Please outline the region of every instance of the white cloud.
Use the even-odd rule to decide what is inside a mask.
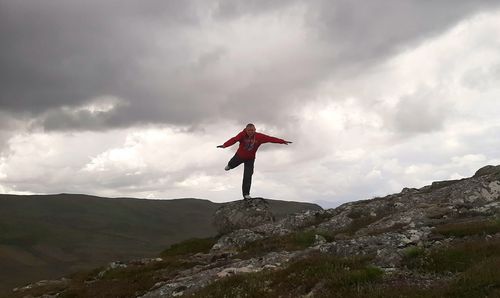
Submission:
[[[112,149],[105,152],[92,159],[88,164],[86,164],[83,170],[90,172],[101,172],[108,171],[116,169],[116,170],[125,171],[125,175],[132,173],[127,171],[139,171],[145,167],[145,163],[135,148],[122,148],[118,149]]]
[[[4,176],[0,181],[4,186],[17,191],[27,191],[37,193],[63,192],[75,190],[84,191],[75,186],[80,178],[77,173],[82,161],[87,159],[89,155],[115,143],[120,137],[120,132],[113,132],[105,134],[99,133],[79,133],[75,134],[65,133],[57,133],[27,132],[8,139],[8,148],[3,155],[3,170]]]
[[[4,157],[0,157],[0,179],[3,179],[7,177],[8,176],[4,173],[6,165],[5,163],[5,159]]]

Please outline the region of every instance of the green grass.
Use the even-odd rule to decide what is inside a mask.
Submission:
[[[460,272],[465,270],[474,264],[488,258],[500,256],[500,241],[489,242],[487,241],[482,241],[478,242],[470,242],[446,249],[434,250],[430,252],[427,263],[424,265],[424,269],[428,271],[441,272],[449,271],[454,272]]]
[[[441,225],[436,227],[433,232],[436,234],[440,234],[446,236],[463,237],[473,235],[477,235],[484,234],[482,235],[490,234],[494,234],[500,232],[500,218],[495,220],[487,220],[473,221],[458,223],[452,223]]]
[[[429,253],[419,249],[410,250],[405,258],[410,258],[415,270],[421,269],[425,273],[435,273],[435,283],[429,288],[408,285],[404,286],[384,287],[380,285],[375,285],[365,297],[442,297],[457,298],[461,297],[465,298],[474,297],[500,297],[500,245],[497,240],[496,244],[484,242],[476,243],[468,243],[454,248],[440,249]],[[440,273],[451,271],[457,272],[455,276],[450,282],[444,283],[439,281]]]
[[[369,266],[366,259],[340,259],[330,256],[318,256],[295,263],[286,269],[271,273],[262,280],[254,277],[252,283],[258,290],[261,297],[297,297],[308,293],[321,282],[314,297],[434,297],[500,297],[500,241],[491,241],[469,242],[458,246],[428,251],[417,247],[405,249],[405,258],[423,260],[414,264],[415,273],[435,274],[434,282],[427,288],[423,287],[411,278],[405,283],[385,284],[381,270]],[[449,271],[456,272],[455,277],[450,281],[443,281],[439,278],[447,275],[440,275]],[[246,282],[243,277],[240,281]]]
[[[163,260],[154,262],[144,265],[136,265],[130,264],[125,268],[117,268],[106,271],[102,277],[98,278],[97,274],[105,269],[101,267],[91,270],[82,271],[75,273],[70,276],[71,280],[69,286],[48,286],[36,288],[27,292],[19,293],[19,297],[23,297],[29,294],[36,296],[49,293],[53,294],[58,293],[64,290],[63,294],[58,297],[64,298],[103,297],[134,297],[140,294],[144,294],[148,290],[156,283],[174,277],[178,271],[191,268],[199,263],[186,260],[191,255],[200,252],[207,252],[215,242],[216,238],[209,238],[201,239],[193,238],[174,245],[162,252],[161,256]]]
[[[97,278],[98,273],[105,269],[102,267],[89,271],[82,271],[71,275],[71,280],[69,286],[48,286],[40,287],[12,296],[15,297],[24,297],[28,295],[37,296],[44,294],[54,294],[62,292],[58,297],[65,298],[75,298],[94,297],[98,298],[113,297],[133,297],[146,293],[155,283],[174,277],[178,271],[190,268],[198,264],[198,263],[186,261],[177,257],[171,257],[160,261],[154,262],[144,265],[130,265],[126,268],[117,268],[109,270],[100,278]]]
[[[425,272],[441,273],[446,272],[462,272],[466,270],[476,263],[486,260],[490,258],[500,257],[500,240],[490,241],[481,240],[483,241],[470,241],[450,247],[423,251],[419,251],[415,253],[411,253],[406,255],[403,260],[404,264],[406,264],[408,268]]]
[[[192,297],[297,297],[308,294],[317,287],[316,297],[345,297],[380,280],[382,273],[380,269],[369,266],[367,258],[340,258],[329,255],[316,254],[304,259],[293,263],[286,268],[276,271],[265,271],[256,273],[244,274],[222,279],[195,293]]]
[[[500,256],[489,258],[479,262],[471,266],[455,280],[450,284],[449,297],[500,297]]]
[[[482,240],[480,241],[470,241],[450,247],[430,250],[414,249],[409,250],[405,255],[403,262],[409,268],[417,272],[430,274],[434,274],[438,277],[449,272],[456,273],[455,278],[445,287],[427,289],[427,290],[415,289],[415,293],[423,296],[407,296],[411,297],[500,297],[500,240],[494,240],[490,241]],[[404,289],[411,292],[413,289]]]
[[[184,255],[189,254],[204,253],[208,253],[213,245],[217,242],[217,238],[211,237],[209,238],[194,238],[186,240],[176,244],[171,245],[171,246],[163,251],[160,255],[161,257],[174,256]]]
[[[378,215],[377,213],[377,216],[367,216],[356,218],[354,218],[348,227],[338,233],[343,233],[349,235],[353,235],[358,231],[363,228],[365,228],[369,225],[377,221],[382,218],[383,218],[383,215]]]
[[[90,287],[86,286],[84,282],[73,282],[67,290],[61,297],[65,298],[74,297],[134,297],[139,294],[143,294],[149,290],[156,283],[165,279],[172,278],[178,271],[192,267],[197,264],[179,260],[171,259],[140,266],[130,266],[126,268],[117,268],[106,272],[102,278],[92,283]]]

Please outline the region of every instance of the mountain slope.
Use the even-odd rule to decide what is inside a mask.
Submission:
[[[64,279],[41,283],[15,291],[13,297],[52,295],[77,297],[277,297],[500,297],[500,182],[500,166],[487,166],[477,171],[473,177],[450,181],[439,181],[418,189],[404,188],[402,192],[375,199],[347,203],[334,209],[300,212],[273,223],[265,220],[263,224],[236,230],[214,238],[179,243],[162,252],[159,258],[135,260],[130,262],[114,262],[105,267]],[[266,205],[255,201],[251,204],[231,203],[224,208],[234,206],[239,211],[249,207],[261,210]],[[241,212],[227,212],[240,216]]]
[[[135,258],[154,256],[170,245],[189,238],[215,236],[216,231],[212,223],[212,215],[221,204],[214,203],[207,200],[191,199],[161,200],[143,200],[128,198],[104,198],[85,195],[61,194],[28,196],[0,195],[0,265],[0,292],[35,280],[55,278],[76,271],[95,267],[113,260],[129,260]],[[277,201],[271,201],[271,206],[279,216],[307,209],[322,209],[314,204]]]

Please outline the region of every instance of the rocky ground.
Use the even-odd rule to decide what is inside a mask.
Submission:
[[[477,171],[473,177],[459,180],[435,182],[419,189],[405,188],[399,193],[373,199],[348,203],[334,209],[296,213],[276,222],[268,209],[264,199],[232,202],[219,209],[213,218],[221,234],[210,242],[208,248],[174,253],[166,253],[160,258],[124,263],[115,262],[79,279],[79,286],[70,278],[53,281],[46,281],[13,290],[14,297],[95,297],[102,293],[106,297],[105,290],[90,290],[104,284],[109,287],[126,279],[127,284],[136,282],[143,276],[149,276],[148,281],[128,292],[115,291],[117,297],[177,297],[182,296],[211,297],[255,297],[259,296],[278,297],[333,297],[337,295],[360,297],[430,297],[466,295],[470,289],[460,288],[479,276],[484,277],[485,282],[470,287],[484,297],[500,297],[500,275],[494,269],[484,272],[500,263],[500,166],[487,166]],[[333,282],[339,274],[344,274],[343,281]],[[292,268],[305,268],[303,272],[293,272]],[[344,265],[324,267],[337,262]],[[301,275],[297,282],[286,283]]]

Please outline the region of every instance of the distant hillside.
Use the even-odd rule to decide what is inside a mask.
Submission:
[[[154,256],[170,245],[194,237],[200,238],[214,236],[216,231],[212,223],[212,215],[220,205],[207,200],[193,199],[159,200],[149,200],[126,198],[104,198],[85,195],[67,194],[29,196],[0,195],[0,265],[0,292],[35,280],[54,278],[79,270],[96,267],[112,260],[127,260],[135,258]],[[320,207],[314,204],[270,200],[270,207],[277,217],[307,209],[320,210]]]

